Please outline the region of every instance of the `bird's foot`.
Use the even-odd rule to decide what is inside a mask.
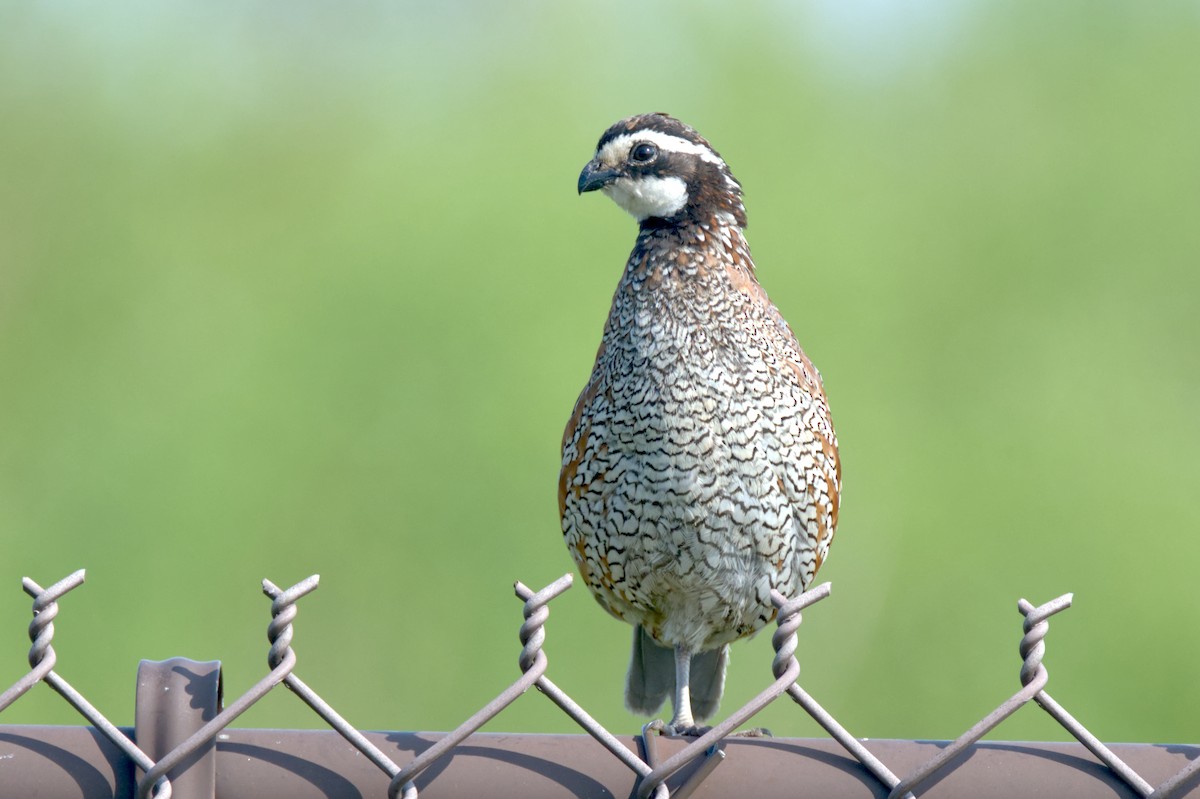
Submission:
[[[656,719],[643,726],[642,734],[647,734],[653,732],[657,733],[661,735],[666,733],[665,731],[667,727],[666,723],[661,719]]]
[[[643,727],[643,734],[654,732],[664,736],[687,737],[699,737],[711,730],[712,726],[703,726],[692,723],[683,723],[674,720],[669,724],[659,719],[650,722]]]
[[[712,729],[712,725],[698,725],[694,723],[686,724],[673,722],[670,724],[664,724],[661,731],[663,735],[696,738],[701,737]]]
[[[768,728],[762,727],[757,727],[732,733],[729,737],[746,738],[774,738],[773,733]]]
[[[684,725],[674,722],[668,724],[659,719],[646,724],[643,729],[643,733],[657,732],[661,735],[683,737],[700,737],[711,730],[713,726],[703,726],[694,724]],[[728,737],[741,738],[773,738],[774,736],[770,729],[763,727],[757,727],[731,733]]]

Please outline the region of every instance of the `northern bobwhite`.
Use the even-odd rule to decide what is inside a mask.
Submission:
[[[723,690],[728,643],[755,633],[775,617],[770,588],[791,596],[808,586],[828,551],[837,524],[841,478],[837,443],[820,376],[758,281],[743,230],[746,225],[741,186],[718,153],[695,130],[666,114],[631,116],[606,130],[578,180],[579,193],[600,190],[639,221],[638,237],[616,289],[590,379],[576,403],[563,437],[559,501],[564,538],[584,580],[606,611],[635,626],[625,702],[632,712],[653,715],[674,689],[673,731],[688,732],[716,711]]]

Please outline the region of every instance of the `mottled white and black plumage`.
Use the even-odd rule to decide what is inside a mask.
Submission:
[[[837,443],[820,377],[758,282],[743,231],[746,224],[741,187],[719,154],[691,128],[663,113],[623,119],[605,132],[579,178],[579,193],[600,189],[639,221],[638,237],[615,293],[591,376],[563,433],[559,499],[564,538],[585,582],[606,611],[636,626],[625,701],[632,711],[653,715],[674,690],[673,730],[687,731],[716,711],[723,690],[727,645],[764,627],[774,616],[770,589],[792,596],[808,586],[827,552],[836,527],[841,481]]]

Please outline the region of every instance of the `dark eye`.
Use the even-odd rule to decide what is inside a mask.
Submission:
[[[654,160],[658,154],[658,149],[654,144],[646,142],[637,143],[632,149],[629,158],[630,162],[636,164],[646,164]]]

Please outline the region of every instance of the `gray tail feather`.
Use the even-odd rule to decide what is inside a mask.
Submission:
[[[650,716],[655,715],[667,699],[673,695],[675,679],[674,651],[654,641],[639,624],[634,629],[631,660],[627,678],[625,701],[629,710],[638,714]],[[690,686],[693,714],[698,721],[709,718],[717,711],[723,691],[729,647],[723,646],[718,649],[699,653],[692,657]]]
[[[626,684],[625,704],[632,713],[649,716],[654,716],[674,691],[675,671],[673,650],[662,646],[653,640],[640,625],[634,625],[632,651]]]
[[[693,714],[697,721],[708,719],[716,713],[723,693],[728,655],[728,644],[716,649],[703,652],[693,655],[690,670],[690,690]]]

